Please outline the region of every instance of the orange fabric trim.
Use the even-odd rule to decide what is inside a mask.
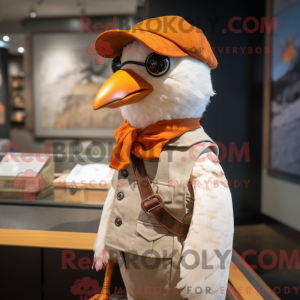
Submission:
[[[170,140],[179,136],[188,131],[196,129],[200,127],[200,118],[192,118],[190,119],[184,119],[166,120],[157,122],[148,126],[144,129],[132,127],[132,126],[128,124],[127,120],[124,120],[123,125],[115,131],[116,144],[113,150],[109,167],[120,170],[130,164],[130,152],[141,159],[148,160],[155,158],[159,158],[163,146]]]

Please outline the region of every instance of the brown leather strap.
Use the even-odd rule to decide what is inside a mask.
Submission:
[[[146,214],[152,217],[157,220],[160,224],[173,234],[177,236],[181,236],[186,237],[189,229],[189,225],[183,223],[174,216],[167,210],[165,208],[165,203],[162,198],[158,194],[154,194],[150,181],[146,173],[144,165],[143,160],[137,157],[131,153],[131,158],[132,164],[135,174],[142,199],[143,199],[141,205]]]

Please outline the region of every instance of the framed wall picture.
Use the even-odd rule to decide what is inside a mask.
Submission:
[[[266,42],[267,46],[276,50],[271,51],[272,55],[266,56],[265,119],[265,151],[264,155],[265,167],[273,171],[293,176],[300,176],[300,20],[299,16],[300,12],[300,1],[283,1],[281,0],[272,2],[272,10],[269,2],[269,14],[276,19],[277,25],[277,33],[273,30],[271,34],[267,34]]]
[[[94,42],[98,35],[97,33],[45,33],[32,35],[32,61],[33,83],[34,132],[37,137],[46,138],[113,138],[115,129],[119,127],[123,121],[120,110],[114,110],[106,108],[96,111],[93,110],[93,102],[97,92],[104,82],[112,75],[111,64],[111,59],[101,59],[100,55],[95,55]]]

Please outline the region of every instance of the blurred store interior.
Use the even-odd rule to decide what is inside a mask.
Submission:
[[[247,255],[246,260],[249,265],[257,264],[257,256],[268,248],[279,258],[284,249],[289,257],[300,250],[300,152],[294,141],[300,141],[299,131],[300,109],[300,81],[291,88],[299,96],[292,100],[273,100],[272,95],[277,92],[275,85],[277,81],[270,74],[275,70],[274,35],[256,28],[256,19],[261,25],[262,17],[278,16],[278,36],[283,39],[279,24],[291,7],[300,14],[299,1],[249,1],[109,0],[0,0],[0,159],[8,151],[15,153],[24,152],[34,154],[49,149],[52,160],[49,164],[33,162],[46,181],[46,188],[32,201],[25,201],[22,191],[12,197],[5,188],[5,174],[0,174],[0,229],[17,229],[62,232],[97,233],[106,192],[104,188],[95,199],[83,200],[82,193],[71,188],[61,189],[57,180],[70,173],[76,165],[101,164],[100,172],[109,172],[107,167],[114,143],[114,130],[122,124],[121,112],[107,109],[94,112],[92,107],[94,97],[99,88],[111,74],[111,59],[101,60],[94,51],[93,44],[100,31],[114,28],[128,29],[138,22],[148,18],[167,15],[180,15],[192,24],[202,29],[214,50],[219,65],[211,74],[215,93],[200,123],[221,148],[221,164],[230,183],[233,202],[235,226],[234,248],[240,256],[247,250],[254,249],[257,255]],[[102,281],[104,274],[100,272],[95,275],[93,270],[72,269],[61,269],[61,249],[49,247],[28,247],[20,235],[20,244],[13,242],[0,246],[0,278],[9,288],[3,299],[8,299],[16,288],[23,293],[22,299],[78,299],[70,293],[70,288],[76,279],[88,276]],[[278,286],[283,291],[277,296],[281,299],[299,299],[294,289],[300,285],[299,266],[280,268],[278,262],[274,268],[268,269],[259,266],[255,271],[271,289]],[[300,77],[300,32],[293,31],[284,46],[281,40],[281,57],[294,73],[288,80],[280,83],[286,85]],[[287,134],[283,131],[277,134],[279,146],[275,145],[277,129],[272,127],[278,113],[283,121],[283,110],[289,108],[293,113],[294,123],[287,123]],[[76,262],[81,256],[93,258],[92,250],[75,248]],[[231,25],[236,29],[241,29],[240,34],[230,30],[229,19],[240,17]],[[263,261],[267,266],[274,262],[272,256],[266,255]],[[122,285],[120,274],[116,272],[115,285]],[[245,31],[242,21],[252,16]],[[290,293],[283,293],[284,287],[290,287]]]

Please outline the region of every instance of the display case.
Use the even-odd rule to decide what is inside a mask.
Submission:
[[[49,147],[51,149],[49,154],[44,154],[49,146],[45,146],[45,150],[40,149],[33,153],[16,153],[12,152],[5,155],[0,156],[0,204],[64,207],[102,208],[112,181],[112,177],[114,170],[109,168],[110,156],[102,155],[100,149],[92,151],[91,155],[85,155],[69,154],[68,142],[59,141],[59,143],[65,145],[65,154],[59,153],[57,146],[53,141]],[[48,156],[49,160],[45,162],[46,155]],[[28,184],[34,181],[34,184],[28,185]],[[18,184],[15,182],[20,181]]]

